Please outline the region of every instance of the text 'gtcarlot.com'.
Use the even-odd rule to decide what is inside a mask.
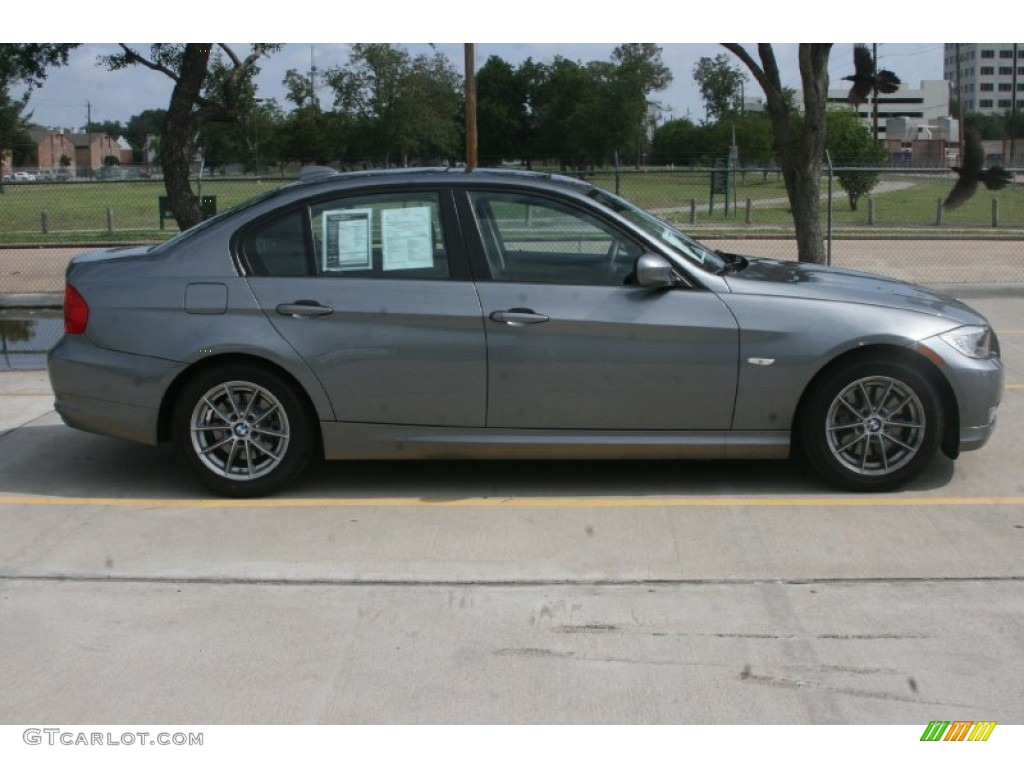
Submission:
[[[128,746],[133,745],[154,746],[158,745],[189,746],[202,746],[204,733],[175,733],[125,732],[118,734],[107,732],[84,732],[64,731],[58,728],[29,728],[24,731],[23,739],[26,744],[33,745],[98,746]]]

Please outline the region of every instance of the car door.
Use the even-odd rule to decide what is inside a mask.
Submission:
[[[487,427],[497,428],[633,430],[725,430],[731,426],[737,375],[738,331],[734,317],[713,292],[696,289],[651,290],[628,284],[636,260],[644,245],[606,219],[573,203],[542,194],[480,190],[468,192],[468,206],[477,225],[478,242],[490,279],[478,283],[487,337],[488,367]]]
[[[326,389],[338,421],[385,424],[478,427],[484,425],[486,389],[486,350],[479,299],[465,263],[460,237],[449,222],[451,214],[443,199],[449,192],[410,190],[328,198],[249,229],[241,240],[240,251],[249,268],[252,290],[271,323],[313,370]]]

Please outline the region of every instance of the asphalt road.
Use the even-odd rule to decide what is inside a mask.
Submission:
[[[1024,438],[1024,298],[970,298],[1000,332],[1008,383],[995,436],[983,450],[937,461],[913,486],[899,493],[866,496],[833,492],[788,462],[342,463],[318,466],[282,497],[244,502],[205,498],[171,448],[144,448],[69,430],[54,415],[44,373],[0,373],[0,723],[165,723],[734,723],[926,724],[935,719],[1024,723]]]

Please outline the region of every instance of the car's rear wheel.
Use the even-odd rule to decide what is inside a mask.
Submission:
[[[923,470],[936,454],[943,429],[943,414],[936,388],[917,368],[899,361],[860,361],[843,365],[820,382],[805,404],[799,424],[799,440],[808,463],[827,482],[844,489],[858,491],[889,491],[904,485]]]
[[[273,371],[248,364],[234,364],[215,368],[200,374],[185,386],[176,403],[173,418],[174,440],[203,483],[213,491],[227,496],[250,497],[271,493],[297,477],[309,460],[313,444],[312,421],[302,399],[292,384]]]

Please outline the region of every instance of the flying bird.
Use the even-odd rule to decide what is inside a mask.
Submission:
[[[875,62],[870,50],[865,44],[856,44],[853,49],[855,70],[854,75],[841,78],[852,82],[848,97],[849,103],[855,106],[867,102],[869,95],[874,91],[888,94],[895,93],[902,81],[894,73],[888,70],[875,71]]]
[[[1007,186],[1012,179],[1012,174],[998,165],[983,170],[984,160],[984,150],[978,130],[972,126],[967,133],[962,166],[953,166],[952,170],[958,174],[959,178],[943,204],[943,209],[952,210],[966,201],[975,193],[980,181],[990,190],[998,190]]]

